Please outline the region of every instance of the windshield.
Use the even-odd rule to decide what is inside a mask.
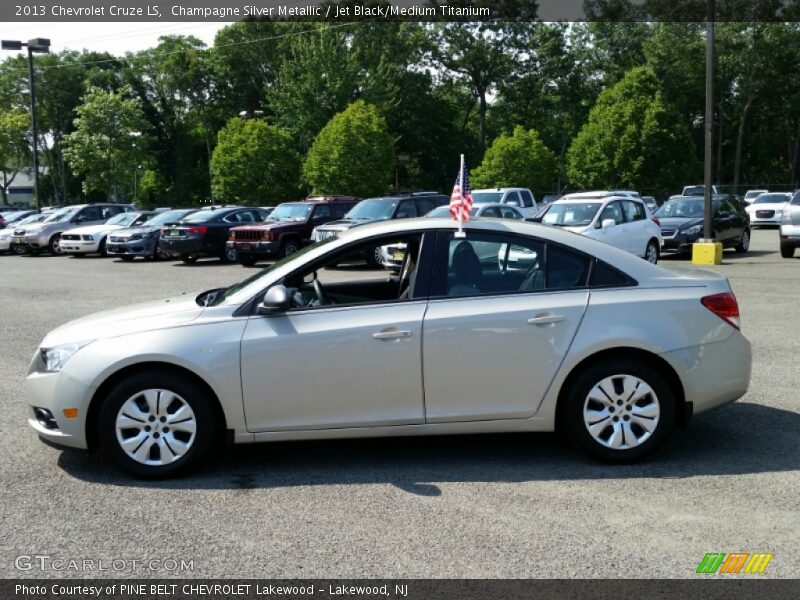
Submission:
[[[56,212],[51,215],[45,219],[44,223],[58,223],[67,221],[73,217],[80,209],[80,207],[67,207]]]
[[[16,211],[18,212],[4,213],[3,215],[4,219],[9,223],[15,221],[19,219],[26,214],[26,211]]]
[[[213,306],[221,303],[236,293],[253,284],[257,283],[259,279],[264,277],[277,268],[304,255],[311,250],[332,242],[338,239],[334,236],[309,245],[294,253],[279,260],[248,278],[238,283],[232,285],[218,293],[208,304]]]
[[[780,204],[788,202],[791,196],[787,194],[777,193],[766,193],[760,195],[754,200],[753,204],[764,204],[773,203]]]
[[[702,218],[704,213],[704,203],[703,199],[691,200],[671,200],[662,205],[654,214],[654,216],[667,218],[671,217],[684,218]]]
[[[129,212],[127,213],[122,213],[115,216],[108,220],[105,224],[112,225],[120,225],[124,226],[129,225],[135,221],[136,219],[140,217],[140,213]]]
[[[542,222],[549,225],[575,227],[587,226],[591,223],[602,204],[597,202],[589,202],[587,203],[555,203],[550,205],[543,217]]]
[[[690,196],[704,196],[704,186],[700,185],[695,186],[691,186],[685,187],[683,191],[683,195]]]
[[[746,192],[745,197],[747,199],[755,198],[756,197],[766,192],[766,190],[751,190]]]
[[[33,214],[21,220],[16,223],[17,226],[22,225],[41,222],[46,218],[46,215],[38,214]]]
[[[218,216],[226,214],[230,209],[218,209],[216,210],[199,210],[189,215],[182,220],[188,223],[200,223],[212,221]]]
[[[306,221],[312,210],[313,206],[312,204],[304,203],[287,203],[279,205],[269,215],[269,220],[292,221]]]
[[[398,202],[397,200],[389,200],[376,198],[374,199],[367,199],[360,202],[345,215],[345,218],[357,220],[383,220],[390,219]]]
[[[160,213],[148,220],[146,224],[149,226],[159,226],[176,222],[187,216],[194,211],[180,210],[173,210]]]
[[[502,198],[502,192],[472,192],[473,203],[499,203]]]

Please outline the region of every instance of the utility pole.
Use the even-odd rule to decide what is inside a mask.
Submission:
[[[38,142],[38,136],[36,114],[35,82],[33,60],[33,53],[49,53],[50,39],[40,38],[35,38],[30,40],[26,43],[19,41],[2,40],[2,49],[7,50],[21,50],[23,46],[27,48],[29,79],[29,87],[31,122],[32,138],[33,167],[34,173],[34,194],[37,212],[41,212],[41,207],[39,177]]]
[[[713,150],[713,97],[715,50],[714,32],[715,0],[707,0],[706,45],[705,108],[704,189],[704,240],[709,243],[713,239],[712,218],[712,194],[713,174],[712,170]]]

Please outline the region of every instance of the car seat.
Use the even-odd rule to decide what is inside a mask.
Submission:
[[[468,241],[461,241],[454,251],[450,271],[454,275],[455,283],[448,289],[448,296],[453,296],[472,295],[477,293],[481,293],[482,271],[479,259],[472,246]]]

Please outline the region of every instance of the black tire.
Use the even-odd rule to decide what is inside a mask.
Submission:
[[[220,261],[226,264],[231,264],[237,262],[237,252],[235,248],[227,245],[220,256]]]
[[[82,253],[73,253],[70,255],[74,258],[82,258],[86,255]]]
[[[238,254],[238,261],[242,266],[250,267],[256,264],[257,260],[256,256],[245,254]]]
[[[48,245],[48,249],[51,255],[57,256],[62,254],[60,246],[60,234],[54,234],[50,239]]]
[[[794,258],[795,247],[789,244],[781,243],[780,246],[780,253],[783,258]]]
[[[675,396],[662,375],[648,364],[631,359],[613,359],[589,365],[575,380],[562,399],[563,406],[559,407],[559,425],[580,448],[594,457],[609,463],[627,463],[636,461],[652,453],[666,440],[674,424],[675,418]],[[622,430],[626,421],[630,430],[635,436],[644,434],[646,430],[631,419],[632,409],[640,407],[642,402],[650,408],[655,403],[658,407],[658,415],[654,429],[644,440],[632,446],[615,449],[593,437],[584,419],[584,408],[609,411],[605,419],[598,417],[596,433],[601,440],[607,435],[605,442],[611,443],[615,426]],[[613,401],[610,408],[602,408],[601,404],[589,398],[589,394],[596,385],[607,378],[611,377],[615,390],[619,390],[622,376],[633,377],[649,385],[654,394],[647,394],[630,405],[620,400]],[[621,434],[624,445],[627,438],[624,429]],[[606,427],[601,427],[608,420]]]
[[[188,468],[204,455],[213,444],[218,427],[212,402],[203,388],[187,377],[166,371],[153,370],[149,372],[132,375],[118,383],[109,393],[100,409],[97,426],[97,437],[101,450],[109,456],[122,469],[138,477],[149,479],[171,476]],[[180,396],[193,411],[196,428],[189,448],[179,459],[159,465],[149,465],[139,462],[127,454],[118,441],[116,423],[118,414],[125,403],[142,391],[153,389],[168,390]],[[149,430],[142,444],[155,445],[158,432]],[[153,430],[165,425],[157,419],[153,419]],[[172,459],[171,455],[167,454],[167,458]],[[163,411],[169,409],[162,406]],[[166,438],[166,432],[161,434]]]
[[[281,245],[281,253],[283,257],[291,256],[300,250],[300,244],[298,240],[290,238],[283,241]]]
[[[735,247],[735,251],[738,253],[745,253],[748,251],[750,243],[750,229],[745,229],[739,241]]]
[[[189,254],[191,255],[185,255],[181,256],[181,261],[185,263],[186,264],[192,264],[196,263],[198,259],[197,255],[193,255]]]
[[[382,263],[380,259],[381,255],[381,251],[379,246],[367,250],[366,259],[367,265],[372,268],[382,268]]]
[[[14,245],[12,248],[12,253],[16,255],[22,255],[26,254],[27,250],[25,246],[21,245]]]
[[[648,243],[645,252],[644,259],[653,264],[657,264],[659,257],[659,245],[656,239],[651,239]]]
[[[108,255],[106,248],[106,238],[103,238],[100,243],[98,247],[98,253],[103,257],[107,257]]]

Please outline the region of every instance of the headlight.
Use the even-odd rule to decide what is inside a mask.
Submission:
[[[702,231],[703,227],[702,225],[696,225],[686,229],[682,232],[683,234],[691,236],[699,234]]]
[[[42,359],[45,365],[45,371],[50,372],[57,372],[61,370],[70,357],[83,347],[91,343],[94,340],[89,340],[80,342],[65,344],[49,348],[41,348],[40,350]]]

